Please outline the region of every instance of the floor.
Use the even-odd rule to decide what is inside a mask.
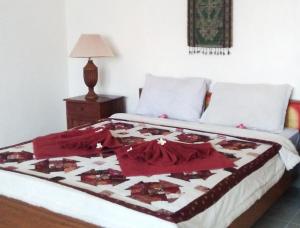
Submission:
[[[283,197],[279,199],[277,203],[274,204],[270,210],[266,212],[266,213],[252,228],[300,228],[300,179],[298,178],[293,185],[283,196]]]
[[[296,180],[293,184],[293,186],[298,187],[296,188],[300,188],[300,171],[298,177]]]

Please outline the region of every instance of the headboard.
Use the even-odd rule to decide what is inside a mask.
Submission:
[[[290,128],[295,128],[300,130],[300,100],[290,100],[287,111],[286,119],[285,123],[285,127]],[[207,93],[206,98],[206,102],[205,100],[206,107],[208,106],[210,101],[211,95],[211,93]],[[142,92],[142,88],[140,88],[139,91],[139,96],[140,96]]]

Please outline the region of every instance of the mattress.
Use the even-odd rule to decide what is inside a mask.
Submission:
[[[293,134],[285,135],[285,136],[239,129],[232,129],[216,126],[208,126],[192,123],[143,117],[125,114],[120,114],[112,116],[117,119],[125,119],[129,121],[137,121],[145,123],[171,126],[183,128],[198,129],[205,131],[241,136],[273,141],[282,144],[281,152],[267,162],[260,168],[246,177],[237,185],[232,188],[212,206],[188,220],[177,223],[170,222],[137,210],[103,199],[79,190],[30,176],[17,173],[0,170],[0,195],[2,195],[23,201],[33,205],[43,207],[55,212],[82,220],[99,226],[123,228],[130,227],[140,227],[140,223],[145,227],[180,227],[184,228],[193,227],[226,227],[232,223],[237,217],[245,211],[281,178],[285,170],[293,167],[300,160],[296,153],[295,149],[291,142],[286,138]],[[153,176],[152,181],[157,179]],[[32,148],[25,148],[29,150]]]

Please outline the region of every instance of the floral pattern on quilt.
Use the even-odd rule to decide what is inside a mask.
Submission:
[[[161,138],[167,140],[192,144],[211,143],[216,150],[234,161],[235,166],[231,168],[199,171],[190,173],[172,173],[160,175],[127,177],[123,175],[115,153],[112,149],[105,149],[99,156],[86,157],[74,156],[51,159],[35,160],[33,156],[33,146],[31,142],[21,145],[0,150],[0,169],[9,172],[14,172],[36,177],[85,192],[92,195],[153,216],[175,223],[179,223],[187,220],[200,213],[217,201],[228,191],[246,177],[258,169],[279,152],[280,145],[270,142],[223,135],[192,130],[124,120],[105,119],[91,127],[96,128],[109,128],[112,134],[122,145],[131,145]]]
[[[119,171],[111,169],[106,169],[108,170],[91,170],[87,172],[85,172],[79,175],[81,178],[81,182],[87,183],[88,184],[97,186],[98,185],[112,185],[114,186],[124,182],[127,181],[126,177],[122,175],[123,174]]]
[[[252,142],[243,141],[237,140],[224,140],[218,143],[218,145],[222,146],[224,148],[232,150],[236,150],[251,149],[256,149],[259,145],[259,144]]]
[[[29,152],[23,151],[19,152],[8,152],[0,153],[0,164],[2,163],[6,163],[15,162],[20,163],[25,161],[32,160],[33,158],[33,154]]]
[[[121,143],[125,145],[129,145],[141,143],[145,141],[145,139],[141,137],[135,137],[132,136],[128,137],[117,137]]]
[[[128,130],[134,128],[134,126],[135,125],[126,123],[120,122],[109,122],[111,123],[104,124],[103,127],[110,130]]]
[[[79,168],[77,165],[77,161],[63,158],[64,159],[54,160],[49,160],[49,159],[41,161],[35,164],[35,171],[45,173],[59,172],[63,172],[67,173],[77,169]]]
[[[171,183],[166,181],[161,181],[161,180],[157,182],[150,182],[146,183],[144,182],[140,182],[130,187],[129,189],[131,193],[130,197],[145,203],[150,204],[153,202],[158,201],[162,201],[173,202],[177,199],[178,199],[181,193],[179,185]]]
[[[184,133],[177,136],[177,137],[180,142],[191,143],[203,142],[207,142],[211,140],[212,139],[208,136],[196,134],[186,134]]]
[[[151,128],[143,128],[139,130],[140,133],[144,135],[163,135],[165,136],[171,133],[171,131],[165,129]]]

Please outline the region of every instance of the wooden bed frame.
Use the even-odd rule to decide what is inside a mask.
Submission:
[[[5,227],[24,227],[37,228],[44,227],[67,228],[71,227],[74,228],[92,228],[97,226],[66,216],[55,213],[43,208],[33,206],[20,201],[8,198],[0,195],[0,228]],[[238,228],[242,227],[244,228],[251,227],[271,206],[290,186],[296,174],[290,172],[286,172],[276,185],[274,185],[266,194],[235,220],[233,222],[229,227],[232,228]],[[300,101],[290,101],[286,126],[300,129]],[[206,102],[208,105],[211,94],[207,94]],[[99,212],[99,216],[101,216],[101,212]],[[140,95],[142,91],[140,88]]]
[[[52,212],[43,208],[33,206],[20,201],[4,197],[0,195],[0,227],[24,227],[37,228],[44,227],[67,228],[71,227],[74,228],[93,228],[97,226],[69,217]],[[291,183],[295,176],[296,175],[290,172],[286,172],[277,184],[276,184],[259,200],[233,222],[228,228],[244,228],[251,227],[270,207],[275,201],[279,199],[282,194],[289,188]],[[99,212],[99,216],[101,216],[101,212]]]

